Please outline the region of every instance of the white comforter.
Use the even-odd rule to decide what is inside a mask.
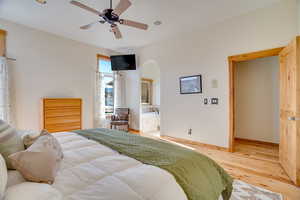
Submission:
[[[74,133],[58,133],[54,135],[61,144],[64,154],[64,158],[62,162],[61,168],[54,182],[53,187],[60,191],[64,200],[188,200],[181,187],[176,182],[173,176],[167,172],[159,168],[143,164],[140,162],[126,156],[121,155],[107,147],[95,142],[82,137]]]
[[[9,182],[5,200],[99,200],[188,200],[182,188],[176,182],[173,176],[167,172],[157,167],[146,165],[134,159],[121,155],[117,152],[94,141],[90,140],[71,132],[63,132],[54,134],[61,145],[64,153],[64,158],[61,164],[61,168],[57,175],[53,185],[33,183],[27,182],[15,172],[11,171],[9,174]]]

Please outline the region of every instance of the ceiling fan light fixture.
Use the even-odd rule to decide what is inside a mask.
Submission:
[[[162,21],[158,20],[156,20],[153,24],[157,26],[161,25],[162,23]]]
[[[148,25],[146,24],[130,20],[124,19],[120,19],[120,15],[124,13],[132,4],[129,0],[120,0],[115,9],[112,9],[112,0],[110,0],[111,5],[110,8],[106,9],[101,12],[84,4],[83,4],[76,0],[71,0],[70,3],[71,4],[85,10],[93,13],[99,16],[100,18],[101,19],[96,22],[100,22],[102,24],[107,23],[111,25],[110,30],[112,32],[113,32],[116,39],[120,39],[122,38],[122,34],[120,30],[118,24],[142,30],[148,30]],[[95,24],[96,23],[93,23],[79,27],[84,30],[85,30],[90,28],[91,26]]]
[[[34,0],[38,3],[41,4],[46,4],[48,2],[45,0]]]

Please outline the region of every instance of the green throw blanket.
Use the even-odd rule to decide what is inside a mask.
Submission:
[[[212,160],[206,156],[191,150],[166,142],[152,139],[131,134],[125,132],[107,129],[91,129],[75,131],[74,132],[89,139],[95,140],[101,144],[111,148],[119,152],[120,153],[135,159],[145,164],[155,166],[165,170],[172,174],[175,178],[178,184],[181,186],[189,200],[218,200],[219,196],[222,194],[224,200],[229,200],[232,192],[232,178],[217,164]]]

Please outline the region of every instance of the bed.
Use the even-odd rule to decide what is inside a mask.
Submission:
[[[73,133],[60,133],[55,135],[61,144],[64,152],[65,158],[61,169],[53,185],[57,189],[62,193],[65,199],[71,200],[84,199],[115,200],[119,199],[126,200],[140,200],[145,199],[160,200],[165,199],[182,200],[186,200],[185,195],[172,176],[166,172],[158,168],[143,164],[131,158],[124,156],[113,150],[94,141],[84,138]],[[160,184],[156,184],[159,179]]]
[[[160,123],[160,117],[158,113],[156,112],[146,112],[141,114],[141,129],[143,133],[146,133],[155,132],[159,131]]]
[[[172,175],[166,171],[154,166],[144,164],[128,156],[122,155],[108,147],[100,144],[96,141],[90,140],[73,132],[62,132],[53,134],[60,143],[63,150],[64,156],[61,167],[51,188],[51,198],[46,200],[189,200],[183,190]],[[9,172],[9,186],[11,187],[25,181],[20,178],[16,180],[16,173]],[[26,200],[31,200],[26,198],[22,193],[19,199]],[[55,194],[52,192],[55,190]]]

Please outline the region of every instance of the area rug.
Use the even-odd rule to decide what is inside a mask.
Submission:
[[[281,194],[275,193],[265,189],[251,185],[241,181],[237,180],[235,180],[233,186],[234,187],[232,195],[231,200],[283,200],[283,198]]]

